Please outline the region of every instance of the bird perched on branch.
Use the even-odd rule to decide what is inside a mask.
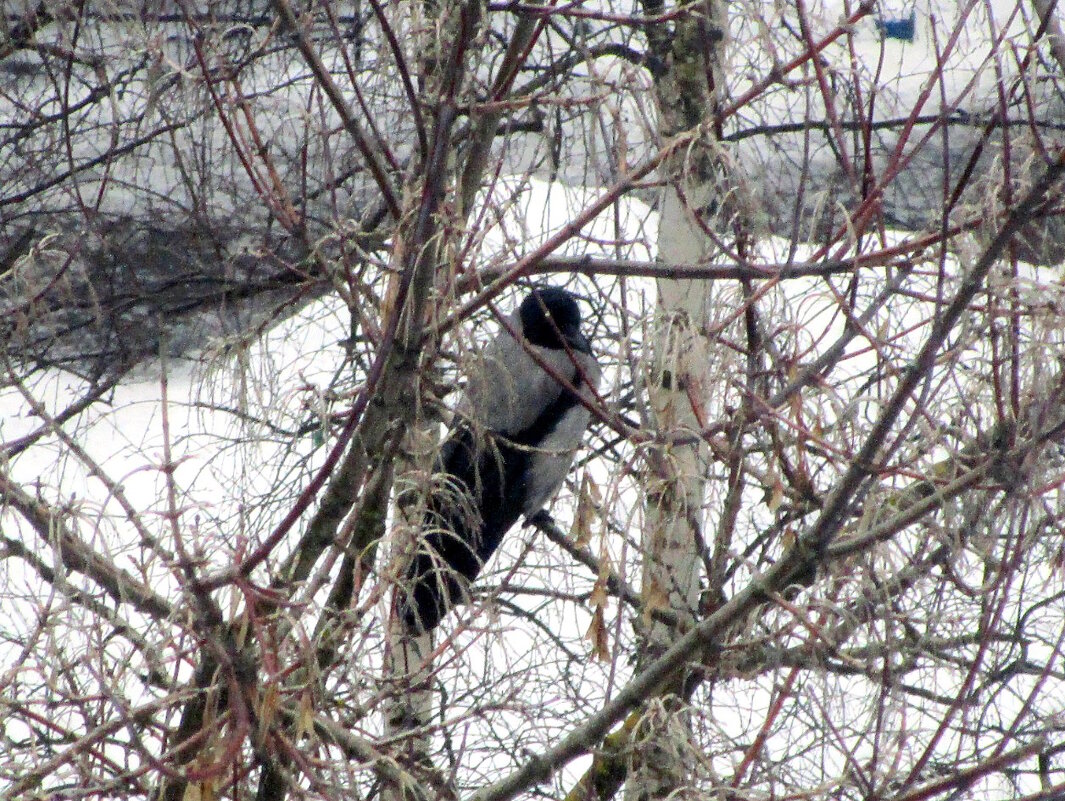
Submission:
[[[591,414],[578,397],[590,402],[600,379],[600,369],[581,330],[580,310],[573,294],[554,286],[532,290],[476,362],[437,465],[439,483],[431,490],[417,549],[409,566],[401,598],[400,614],[407,630],[413,633],[431,631],[448,611],[463,600],[466,587],[474,579],[519,517],[529,518],[539,513],[561,486],[589,422]]]

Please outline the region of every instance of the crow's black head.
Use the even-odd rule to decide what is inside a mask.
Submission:
[[[564,350],[566,343],[573,350],[591,354],[590,344],[580,331],[580,311],[575,297],[565,290],[555,287],[544,287],[531,291],[523,301],[519,311],[523,335],[532,344],[547,348]]]

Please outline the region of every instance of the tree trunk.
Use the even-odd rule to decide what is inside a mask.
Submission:
[[[650,452],[647,461],[644,527],[642,535],[645,646],[640,652],[639,668],[661,655],[678,636],[692,627],[698,614],[704,497],[709,453],[702,436],[710,392],[706,330],[711,306],[710,284],[704,281],[659,279],[648,391],[650,413],[655,433],[666,443]],[[719,247],[707,231],[719,228],[727,201],[721,190],[721,164],[714,122],[722,78],[721,55],[725,29],[724,9],[711,0],[688,5],[671,30],[660,26],[649,32],[650,48],[663,70],[655,80],[660,136],[663,142],[686,131],[700,130],[693,146],[682,150],[663,167],[665,187],[661,207],[657,258],[663,265],[704,264],[713,259]],[[638,730],[625,794],[629,801],[664,798],[685,784],[690,729],[681,698],[667,695],[648,703]],[[662,608],[670,611],[678,623],[674,626],[650,618],[649,613]],[[662,13],[662,4],[648,3],[647,12]]]

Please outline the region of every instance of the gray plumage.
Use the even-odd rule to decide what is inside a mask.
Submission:
[[[580,311],[573,296],[561,289],[548,287],[532,291],[507,321],[519,340],[504,328],[486,348],[469,375],[466,392],[458,406],[452,428],[442,449],[438,469],[446,479],[431,491],[419,547],[409,567],[401,614],[410,631],[430,631],[463,596],[466,584],[472,581],[520,515],[528,518],[540,512],[562,485],[592,415],[577,397],[592,403],[601,374],[587,339],[580,332]]]

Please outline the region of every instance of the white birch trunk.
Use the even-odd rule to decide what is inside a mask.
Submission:
[[[432,680],[435,631],[413,634],[406,629],[394,597],[388,623],[384,669],[384,677],[391,684],[394,694],[384,709],[384,732],[387,739],[403,738],[394,750],[407,768],[432,771],[430,723],[434,712],[433,705]],[[400,570],[396,582],[403,582],[409,557],[419,536],[425,504],[423,493],[414,493],[418,498],[412,502],[396,502],[393,518],[391,566]],[[409,433],[405,444],[407,452],[414,455],[414,462],[408,466],[403,482],[408,487],[425,487],[430,483],[438,437],[439,425],[426,421]],[[393,787],[384,793],[385,801],[421,801],[411,798],[407,788]]]
[[[711,299],[708,281],[659,280],[648,394],[654,430],[669,443],[652,451],[647,461],[644,527],[642,534],[642,594],[646,609],[641,666],[661,653],[697,619],[702,561],[698,547],[703,535],[708,449],[701,437],[711,387],[706,334]],[[670,36],[651,37],[667,70],[655,83],[662,140],[699,127],[702,135],[665,168],[667,182],[661,206],[658,257],[662,264],[707,263],[718,249],[703,227],[717,228],[726,199],[721,196],[720,162],[709,124],[723,78],[720,62],[725,24],[722,7],[712,2],[691,4],[689,13],[678,21]],[[649,701],[638,733],[625,792],[627,801],[667,798],[686,785],[689,761],[690,727],[680,699],[665,697]],[[650,618],[651,610],[668,609],[678,622],[676,628]]]
[[[696,548],[701,532],[707,449],[699,439],[702,428],[696,408],[706,408],[707,375],[707,343],[702,331],[707,318],[708,284],[702,281],[661,281],[657,282],[656,328],[649,394],[651,410],[656,431],[683,444],[664,445],[653,453],[647,473],[643,542],[643,597],[648,610],[662,608],[673,612],[684,629],[694,622],[700,589],[699,558]],[[707,242],[686,214],[676,191],[669,189],[662,207],[659,254],[663,263],[701,263],[709,258]],[[645,633],[650,657],[663,651],[673,640],[677,631],[662,622],[650,620]]]
[[[403,766],[416,776],[434,772],[430,726],[434,711],[432,684],[435,631],[415,634],[408,631],[400,613],[398,599],[402,594],[394,590],[389,613],[383,674],[393,693],[384,709],[384,732],[386,739],[399,738],[393,750]],[[424,496],[414,503],[396,502],[393,516],[391,565],[399,571],[395,578],[398,587],[404,580],[409,557],[419,536],[424,508]],[[414,455],[414,463],[410,463],[401,482],[409,487],[426,486],[431,478],[438,437],[438,424],[422,420],[418,427],[409,432],[405,443],[407,452]],[[383,801],[425,801],[412,788],[395,785],[382,790]]]
[[[708,298],[708,284],[697,281],[659,281],[654,351],[649,385],[649,399],[656,432],[679,443],[657,448],[648,458],[642,550],[642,598],[645,605],[644,647],[640,653],[640,666],[660,655],[677,636],[693,624],[698,610],[702,561],[696,547],[701,538],[708,450],[700,438],[699,412],[706,408],[708,348],[703,334]],[[676,698],[650,702],[645,712],[626,791],[628,801],[665,798],[685,783],[689,733],[687,717]],[[686,213],[676,190],[668,189],[662,208],[660,235],[660,259],[666,263],[703,263],[710,255],[706,239]],[[649,617],[652,610],[669,610],[678,622],[677,628]]]
[[[405,632],[401,621],[393,614],[389,623],[389,629],[386,671],[395,688],[395,696],[386,708],[385,731],[386,738],[405,736],[405,741],[400,751],[404,763],[410,767],[422,766],[431,769],[431,739],[428,730],[433,710],[430,684],[432,667],[433,632],[413,636]],[[401,788],[392,788],[394,801],[403,801],[406,792],[394,792]]]

